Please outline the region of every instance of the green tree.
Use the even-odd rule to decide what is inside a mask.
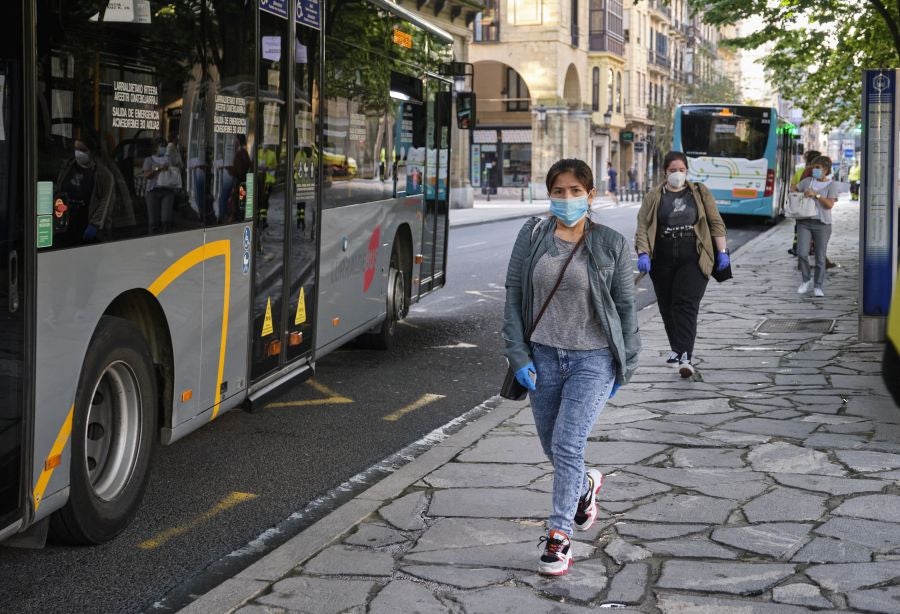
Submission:
[[[863,68],[897,66],[900,61],[900,4],[889,5],[879,0],[782,0],[776,3],[765,0],[688,0],[691,8],[701,15],[704,22],[718,26],[735,24],[754,17],[761,20],[761,29],[733,40],[730,44],[742,49],[755,49],[767,44],[772,45],[761,61],[772,86],[802,109],[805,117],[822,122],[827,127],[836,127],[847,121],[857,122],[860,116],[861,72]]]

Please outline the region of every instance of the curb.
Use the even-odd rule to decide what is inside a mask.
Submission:
[[[184,614],[206,614],[210,612],[232,612],[261,594],[290,571],[334,542],[368,516],[434,470],[448,462],[491,430],[527,406],[527,401],[510,401],[495,395],[481,405],[498,404],[488,413],[437,444],[393,473],[387,476],[248,567],[178,611]]]

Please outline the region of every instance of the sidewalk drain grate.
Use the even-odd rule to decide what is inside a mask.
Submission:
[[[831,319],[774,319],[770,318],[765,320],[756,328],[756,332],[763,333],[793,333],[797,332],[802,333],[808,332],[813,333],[830,333],[833,329],[835,325],[835,320]]]

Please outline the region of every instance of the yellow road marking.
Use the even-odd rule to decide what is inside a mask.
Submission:
[[[52,456],[61,454],[70,438],[74,412],[74,403],[68,413],[49,453],[48,458]],[[48,484],[55,468],[44,468],[41,472],[33,491],[33,497],[35,512],[39,507]]]
[[[308,406],[326,405],[337,404],[347,404],[355,402],[350,398],[346,397],[329,388],[313,379],[309,379],[306,383],[311,387],[326,396],[325,398],[291,401],[275,402],[267,404],[265,408],[303,407]]]
[[[189,531],[196,528],[212,519],[219,514],[239,504],[253,499],[258,496],[254,494],[238,492],[232,492],[209,510],[192,519],[183,525],[171,528],[161,532],[155,536],[139,544],[138,547],[145,550],[155,549],[163,545],[168,541]]]
[[[435,401],[445,398],[445,396],[431,393],[425,393],[420,399],[394,412],[383,417],[382,420],[389,421],[396,421],[408,413],[425,406]]]

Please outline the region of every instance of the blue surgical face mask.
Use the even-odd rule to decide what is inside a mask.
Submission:
[[[587,196],[583,196],[565,199],[553,198],[550,199],[550,212],[565,225],[570,227],[575,225],[580,219],[584,217],[588,210],[588,200]]]
[[[820,168],[814,168],[811,172],[813,178],[817,180],[819,180],[823,178],[823,170]]]

